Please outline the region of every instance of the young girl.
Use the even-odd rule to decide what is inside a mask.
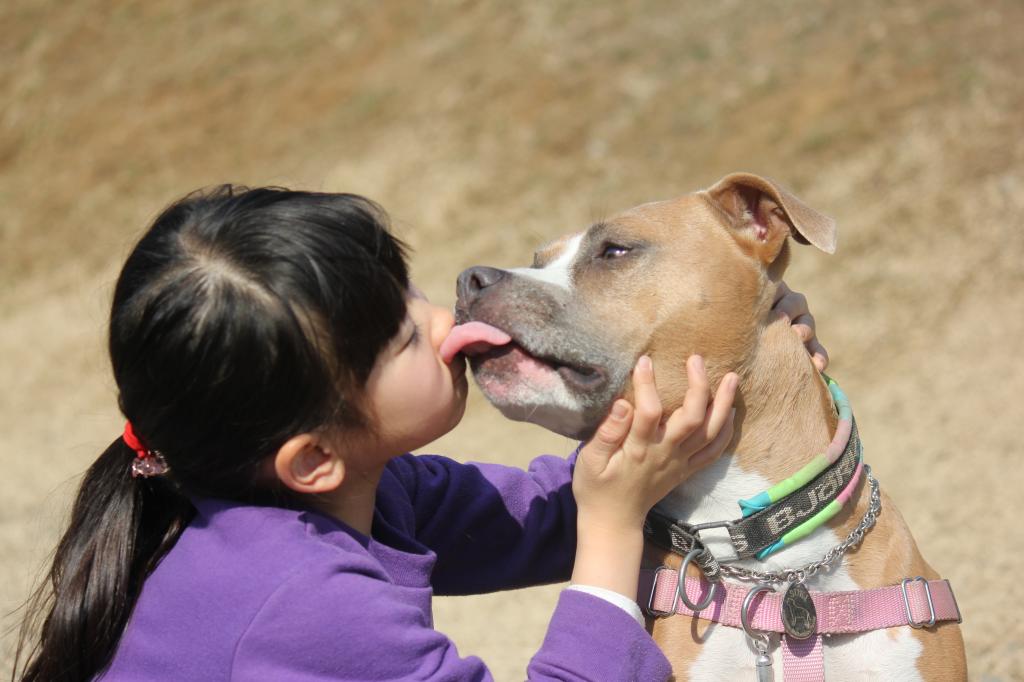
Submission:
[[[642,357],[634,373],[636,408],[620,399],[594,438],[570,458],[539,457],[525,470],[404,454],[438,438],[460,422],[468,392],[464,358],[444,364],[438,350],[454,324],[450,313],[427,302],[409,283],[403,246],[387,232],[385,215],[375,204],[356,196],[227,187],[186,197],[160,215],[125,262],[112,301],[109,348],[122,411],[129,424],[86,473],[46,584],[36,593],[21,641],[28,648],[23,680],[309,680],[490,679],[480,659],[460,657],[453,643],[432,627],[432,594],[469,594],[573,579],[559,599],[546,639],[528,667],[531,679],[666,679],[670,668],[644,629],[635,597],[644,515],[659,498],[721,452],[730,439],[735,375],[723,379],[709,408],[709,390],[699,357],[688,362],[690,388],[683,407],[663,421],[650,361]],[[805,311],[795,294],[783,300],[793,318]]]

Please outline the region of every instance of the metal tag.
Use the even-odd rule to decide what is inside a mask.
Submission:
[[[774,677],[772,665],[772,659],[767,653],[761,652],[756,659],[755,664],[756,682],[774,682]]]
[[[816,632],[817,619],[816,610],[812,599],[806,587],[801,583],[793,583],[788,588],[782,600],[782,618],[785,631],[791,637],[802,640],[811,636]]]

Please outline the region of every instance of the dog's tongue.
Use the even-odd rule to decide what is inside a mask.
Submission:
[[[451,363],[452,359],[460,352],[469,355],[479,354],[493,347],[508,344],[512,339],[507,333],[483,322],[474,321],[464,324],[455,326],[440,347],[440,353],[445,363]]]

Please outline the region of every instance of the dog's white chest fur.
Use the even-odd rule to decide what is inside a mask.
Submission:
[[[894,682],[915,682],[922,679],[916,665],[922,647],[907,628],[900,628],[894,637],[885,631],[828,637],[823,641],[826,679],[847,680],[890,680]],[[757,474],[748,472],[735,465],[728,452],[659,503],[658,508],[675,518],[694,523],[736,519],[741,515],[737,502],[767,489],[774,483]],[[755,680],[755,654],[742,630],[716,624],[709,629],[698,656],[689,668],[689,680]],[[796,567],[818,560],[842,539],[828,528],[820,528],[801,541],[776,553],[764,561],[746,560],[734,564],[762,571]],[[840,561],[839,565],[826,573],[819,573],[807,581],[807,588],[818,591],[860,590]],[[723,532],[714,537],[704,536],[711,551],[720,557],[734,556]],[[783,664],[781,650],[775,636],[773,655],[776,679],[782,680]]]

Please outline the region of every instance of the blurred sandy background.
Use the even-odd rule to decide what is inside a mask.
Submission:
[[[0,5],[0,572],[0,603],[7,627],[54,541],[80,473],[122,428],[103,347],[108,300],[118,266],[143,227],[167,202],[196,187],[227,181],[366,193],[389,209],[399,233],[415,247],[415,277],[434,300],[451,304],[456,273],[470,264],[525,265],[535,245],[614,211],[705,187],[733,169],[772,175],[841,224],[837,256],[799,249],[787,282],[808,294],[836,376],[853,400],[870,464],[911,524],[925,557],[953,583],[961,604],[972,680],[1024,680],[1019,494],[1021,490],[1024,294],[1024,6],[1018,0],[906,2],[453,2],[134,2],[10,0]],[[454,638],[463,653],[483,656],[500,680],[519,680],[544,631],[558,586],[512,593],[437,601],[437,626]],[[475,395],[465,423],[433,449],[453,456],[523,464],[538,452],[568,453],[573,444],[528,425],[508,423]],[[0,640],[0,673],[10,669],[12,637]]]

